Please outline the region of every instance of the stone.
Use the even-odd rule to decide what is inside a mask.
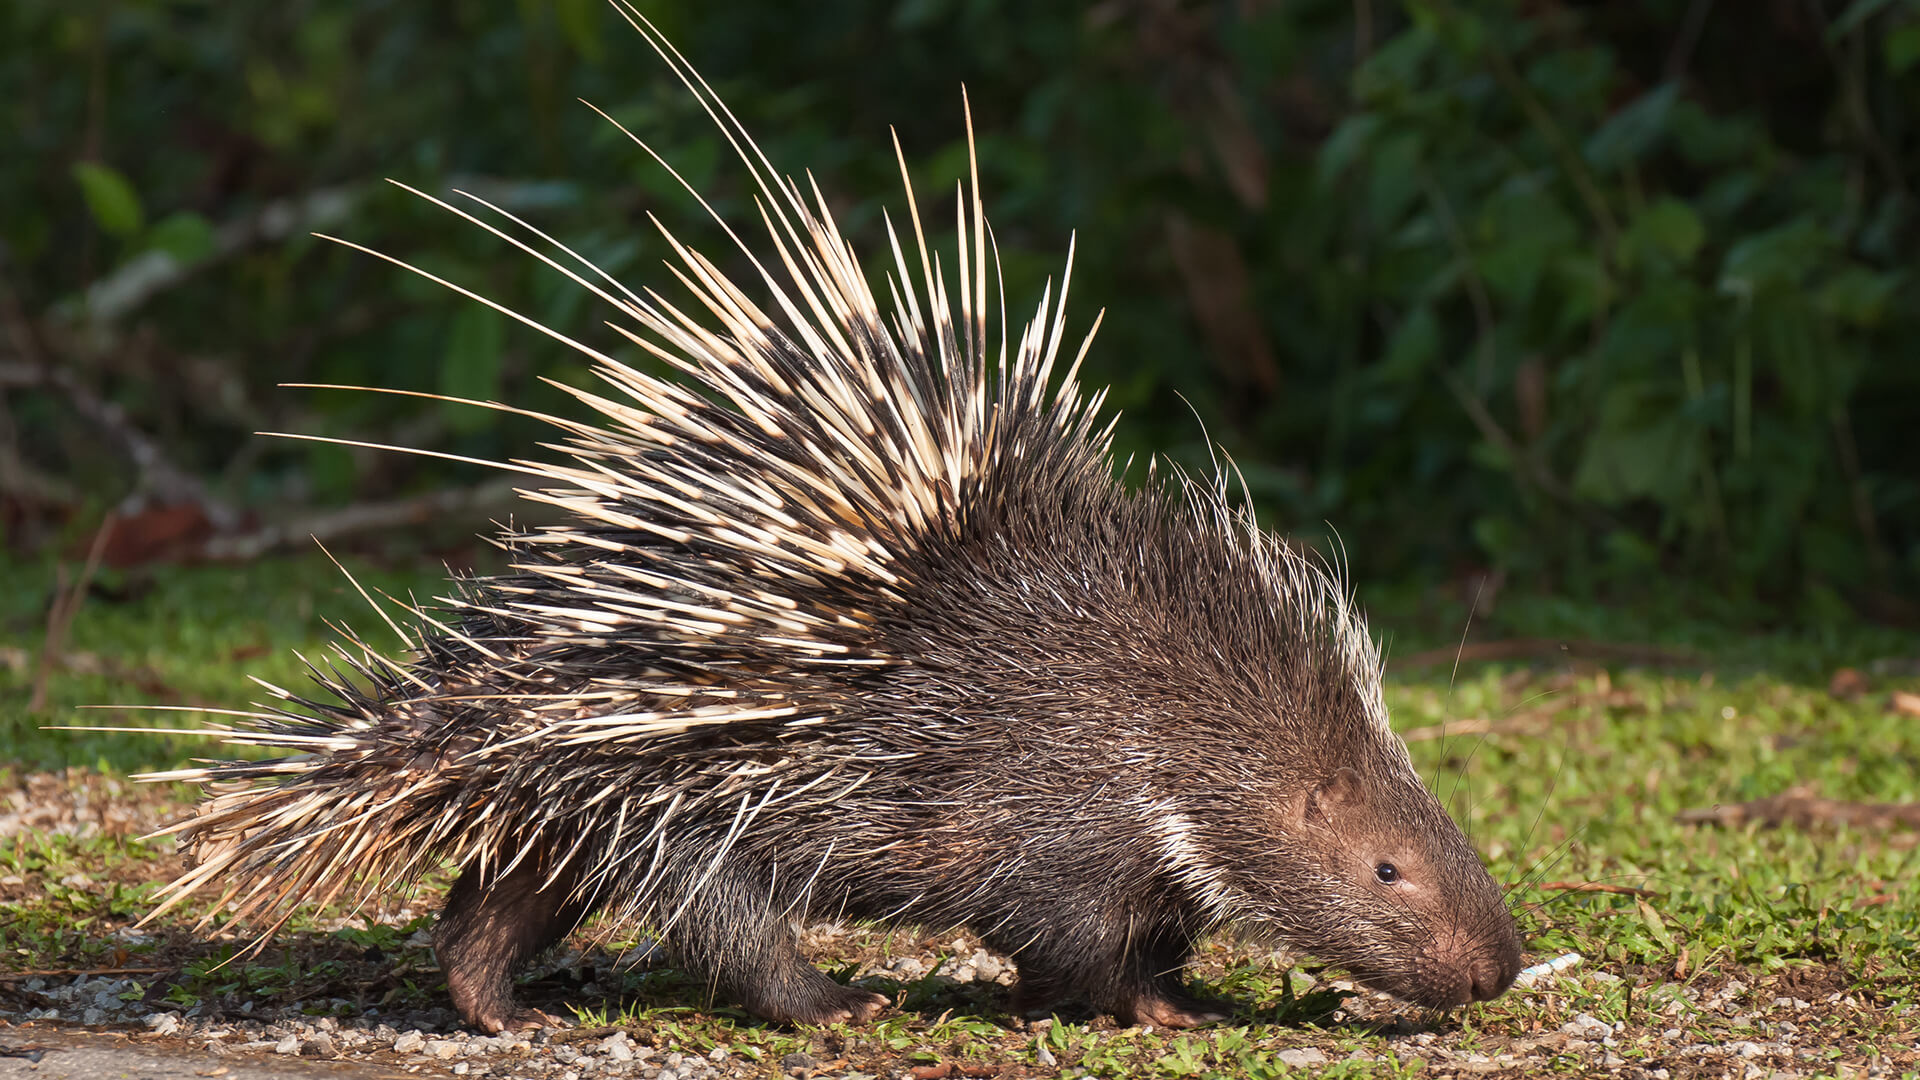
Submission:
[[[155,1035],[168,1035],[175,1034],[180,1028],[180,1014],[173,1012],[151,1014],[145,1020],[146,1025]]]
[[[1611,1025],[1585,1013],[1579,1013],[1559,1029],[1569,1035],[1589,1040],[1603,1039],[1612,1035],[1613,1029]]]

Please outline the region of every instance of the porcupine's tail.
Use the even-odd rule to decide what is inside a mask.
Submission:
[[[607,387],[602,393],[566,388],[600,416],[598,425],[534,413],[564,433],[564,463],[483,462],[536,479],[523,497],[567,511],[568,523],[501,538],[515,558],[512,575],[472,582],[439,615],[414,608],[416,657],[399,663],[357,646],[340,650],[351,674],[316,673],[320,692],[310,699],[272,688],[281,705],[241,716],[228,740],[297,751],[274,761],[218,763],[145,777],[205,784],[213,794],[196,816],[172,829],[198,859],[153,914],[214,887],[238,914],[279,913],[346,893],[366,899],[446,858],[465,868],[500,852],[582,844],[581,809],[556,792],[552,777],[718,724],[801,726],[832,721],[834,701],[818,692],[827,671],[896,663],[872,647],[871,616],[911,592],[899,559],[932,530],[951,529],[986,471],[1024,454],[1042,476],[1105,471],[1111,425],[1097,426],[1102,394],[1083,398],[1075,377],[1087,345],[1063,372],[1057,369],[1072,256],[1056,303],[1050,286],[1009,350],[1003,299],[998,350],[988,346],[988,236],[976,175],[956,192],[957,289],[929,249],[909,181],[914,268],[889,220],[891,313],[884,314],[822,197],[779,175],[709,86],[628,0],[612,0],[707,110],[753,176],[768,244],[759,254],[721,220],[758,275],[762,303],[662,227],[699,318],[649,290],[633,291],[514,215],[463,192],[491,221],[415,190],[564,274],[652,336],[612,324],[626,339],[671,367],[682,381],[661,380],[487,298],[408,266],[583,353]],[[711,776],[688,776],[645,795],[656,805],[631,819],[660,829],[659,800],[721,798]],[[588,876],[637,842],[617,828],[588,845]],[[626,802],[594,811],[626,822]],[[605,661],[631,657],[624,681]],[[537,764],[519,750],[539,744]]]

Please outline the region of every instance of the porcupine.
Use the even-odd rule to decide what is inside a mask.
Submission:
[[[211,785],[197,815],[173,828],[196,859],[154,914],[214,883],[237,918],[381,892],[449,862],[459,871],[432,939],[459,1015],[488,1032],[552,1020],[513,1001],[515,969],[598,913],[609,927],[648,927],[715,992],[768,1019],[821,1023],[874,1016],[887,999],[831,980],[797,951],[795,926],[818,917],[970,929],[1017,964],[1023,1006],[1079,995],[1122,1021],[1184,1027],[1220,1018],[1222,1007],[1188,996],[1179,976],[1198,938],[1231,923],[1265,933],[1409,1001],[1441,1009],[1500,995],[1517,974],[1522,947],[1500,890],[1387,725],[1378,652],[1339,578],[1261,529],[1225,485],[1155,468],[1130,492],[1110,465],[1111,422],[1076,380],[1098,319],[1065,371],[1057,371],[1073,257],[1011,349],[989,344],[987,234],[975,166],[956,207],[959,319],[906,182],[919,282],[890,220],[892,313],[884,315],[820,194],[780,177],[710,87],[626,0],[615,1],[731,140],[760,193],[772,256],[758,256],[728,229],[759,275],[759,302],[661,227],[681,262],[672,271],[712,322],[625,286],[502,210],[521,235],[433,199],[570,277],[651,335],[615,328],[679,374],[665,381],[468,292],[591,357],[605,393],[571,389],[601,423],[542,416],[565,434],[566,462],[501,464],[543,483],[524,497],[566,512],[566,524],[502,534],[511,569],[459,582],[440,609],[416,609],[407,659],[386,659],[351,638],[337,650],[358,675],[314,672],[321,690],[250,714],[227,737],[299,754],[158,774]]]

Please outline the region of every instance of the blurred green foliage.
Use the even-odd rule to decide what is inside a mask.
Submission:
[[[896,126],[934,232],[966,154],[958,87],[967,85],[1009,306],[1024,312],[1076,233],[1075,326],[1108,311],[1087,372],[1127,414],[1119,448],[1209,467],[1208,436],[1225,445],[1272,523],[1345,551],[1359,575],[1421,581],[1475,573],[1602,603],[1684,591],[1726,618],[1904,616],[1920,573],[1920,371],[1906,350],[1915,336],[1913,183],[1920,174],[1920,2],[1871,0],[1748,7],[1688,0],[1306,0],[1221,4],[1118,0],[1089,5],[943,0],[797,5],[780,0],[644,0],[640,6],[713,82],[782,170],[811,169],[876,274],[886,263],[880,206],[903,210],[887,126]],[[658,150],[726,216],[753,223],[752,191],[712,124],[604,0],[310,0],[250,5],[187,0],[13,0],[0,13],[0,232],[13,311],[4,359],[66,366],[223,497],[252,508],[361,499],[472,478],[457,465],[254,437],[260,428],[359,438],[494,459],[524,454],[544,431],[531,421],[410,399],[276,388],[278,382],[326,382],[434,391],[578,412],[536,376],[585,383],[581,356],[433,283],[307,234],[331,232],[392,254],[637,363],[588,295],[492,235],[379,180],[389,176],[438,196],[460,187],[500,203],[628,283],[673,290],[651,214],[735,271],[746,267],[673,178],[576,97],[589,100]],[[100,502],[137,489],[143,476],[49,389],[9,389],[4,436],[23,460]]]

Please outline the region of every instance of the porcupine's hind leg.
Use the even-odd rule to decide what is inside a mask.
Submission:
[[[563,1026],[564,1022],[536,1009],[519,1007],[513,1000],[513,979],[518,968],[531,957],[559,942],[591,913],[592,904],[575,896],[577,876],[567,871],[551,882],[539,859],[529,856],[504,875],[495,870],[483,874],[476,866],[464,870],[451,891],[433,935],[435,954],[444,972],[455,1008],[466,1022],[489,1033],[522,1028]]]
[[[1175,916],[1143,925],[1127,919],[1030,928],[1023,934],[1005,926],[985,937],[988,945],[1013,957],[1021,975],[1014,994],[1014,1011],[1024,1014],[1044,1011],[1062,999],[1085,997],[1097,1012],[1113,1015],[1121,1024],[1148,1024],[1162,1028],[1189,1028],[1222,1020],[1232,1011],[1228,1005],[1189,995],[1180,976],[1193,948],[1196,935]]]
[[[770,1021],[815,1024],[864,1021],[876,1015],[890,1002],[882,995],[837,983],[816,967],[800,952],[787,913],[774,908],[767,888],[724,873],[704,883],[691,898],[684,900],[666,935],[671,950],[692,973],[705,979],[720,998],[733,1000],[754,1015]]]

